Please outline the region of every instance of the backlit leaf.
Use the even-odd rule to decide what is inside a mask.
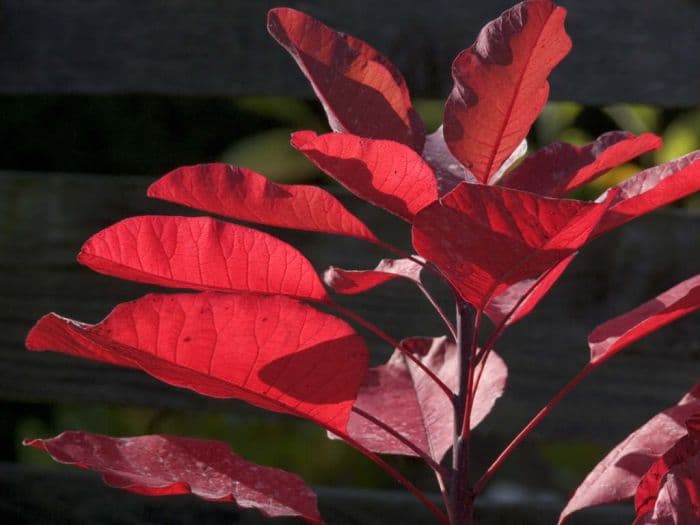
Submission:
[[[347,210],[333,195],[316,186],[275,184],[254,171],[225,164],[217,163],[183,167],[170,172],[149,187],[148,196],[174,202],[222,216],[257,223],[281,227],[351,236],[372,241],[377,240],[370,230],[356,217]]]
[[[515,283],[538,275],[569,256],[583,245],[609,204],[596,204],[570,200],[546,198],[529,193],[499,187],[471,184],[462,184],[438,202],[433,203],[418,214],[413,226],[413,244],[418,253],[431,262],[446,276],[465,301],[483,309],[491,298]]]
[[[700,274],[682,282],[651,300],[626,313],[599,325],[588,337],[588,342],[591,353],[591,363],[599,363],[611,357],[621,350],[652,332],[657,330],[683,316],[687,315],[700,308]]]
[[[558,280],[577,254],[573,253],[537,278],[523,280],[512,285],[490,300],[484,311],[495,324],[505,323],[506,326],[515,323],[531,312],[544,297]]]
[[[420,284],[420,276],[423,266],[411,259],[382,259],[374,270],[346,270],[334,267],[329,268],[324,274],[324,282],[336,292],[349,295],[359,294],[396,278],[404,278]]]
[[[601,202],[609,197],[611,190],[619,192],[610,209],[603,218],[596,231],[596,235],[600,235],[653,210],[694,193],[700,190],[700,151],[696,151],[673,161],[647,169],[629,178],[602,194],[596,201]]]
[[[411,105],[410,96],[403,77],[394,65],[363,41],[348,35],[337,32],[306,14],[287,8],[276,8],[268,13],[268,29],[271,35],[289,52],[308,79],[326,111],[331,128],[335,131],[352,133],[368,137],[398,141],[418,151],[422,149],[425,136],[423,123]]]
[[[298,476],[279,469],[261,466],[244,460],[222,442],[160,435],[117,438],[85,432],[65,432],[52,439],[26,439],[23,444],[45,451],[58,462],[92,470],[101,474],[105,483],[113,487],[151,496],[190,494],[213,502],[235,502],[239,507],[257,509],[266,517],[297,516],[310,523],[323,523],[318,512],[315,493]]]
[[[393,213],[410,222],[416,213],[428,204],[438,199],[437,184],[433,171],[420,155],[405,145],[393,141],[370,139],[344,133],[331,133],[317,136],[311,132],[306,131],[293,134],[292,144],[322,170],[335,179],[360,198]]]
[[[531,192],[546,196],[561,197],[596,178],[607,171],[661,146],[660,138],[650,133],[646,133],[638,137],[626,132],[610,132],[602,135],[595,141],[582,147],[560,142],[551,144],[525,159],[505,180],[504,186]]]
[[[447,145],[456,158],[483,183],[487,183],[523,140],[547,101],[549,90],[547,78],[552,70],[570,50],[571,42],[564,29],[565,10],[546,0],[526,0],[510,9],[484,27],[473,45],[459,54],[452,65],[454,87],[445,106],[444,134]]]
[[[259,231],[205,217],[191,218],[168,216],[142,216],[126,219],[95,234],[84,244],[78,257],[79,262],[100,273],[135,281],[176,288],[187,288],[199,290],[236,291],[286,295],[322,301],[328,299],[325,290],[310,262],[296,249],[274,237]]]
[[[290,298],[224,294],[207,292],[198,294],[150,295],[118,306],[101,323],[90,325],[50,314],[42,318],[28,335],[26,345],[31,350],[50,350],[104,362],[140,369],[168,384],[193,390],[204,395],[220,398],[237,398],[266,409],[289,413],[309,419],[327,428],[344,431],[352,404],[367,369],[367,353],[363,340],[343,321]]]

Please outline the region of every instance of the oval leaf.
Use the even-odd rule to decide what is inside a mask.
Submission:
[[[590,363],[597,364],[608,359],[621,350],[652,332],[657,330],[683,316],[687,315],[700,308],[700,274],[682,282],[651,300],[624,314],[599,325],[588,337],[588,342],[591,353]]]
[[[140,216],[124,220],[97,233],[84,244],[78,257],[79,262],[100,273],[134,281],[176,288],[187,288],[199,290],[236,291],[286,295],[320,301],[328,300],[326,292],[310,262],[293,247],[265,233],[238,225],[203,217],[193,218],[166,216]]]
[[[213,163],[179,168],[165,175],[149,187],[148,196],[176,203],[226,217],[273,226],[350,236],[374,242],[377,238],[361,221],[347,210],[333,195],[316,186],[275,184],[254,171],[221,163]]]
[[[370,369],[360,390],[355,406],[391,427],[414,444],[427,455],[439,463],[453,444],[453,405],[443,391],[421,370],[400,351],[396,350],[385,365]],[[412,352],[442,380],[454,392],[458,382],[456,345],[445,337],[435,338],[416,337],[403,340],[401,346]],[[484,419],[504,390],[507,376],[506,364],[492,351],[486,362],[474,403],[471,420],[471,428],[475,427]],[[353,411],[348,424],[348,434],[369,449],[379,453],[406,455],[416,455],[415,451],[371,421]]]
[[[483,183],[489,183],[493,176],[523,140],[547,101],[549,90],[547,78],[554,67],[564,58],[571,48],[571,42],[564,29],[565,10],[546,0],[527,0],[502,13],[500,17],[485,26],[472,46],[458,55],[452,66],[454,86],[445,106],[444,134],[447,145],[456,158]]]
[[[631,434],[611,451],[588,475],[575,492],[560,515],[559,525],[563,524],[572,513],[585,508],[612,503],[617,503],[633,497],[640,480],[657,458],[661,456],[686,433],[685,422],[690,416],[700,410],[700,382],[674,406],[658,414]]]
[[[327,428],[344,431],[351,407],[367,368],[367,353],[363,340],[343,321],[297,301],[284,297],[201,293],[197,294],[149,295],[138,300],[120,305],[103,321],[95,325],[81,323],[50,314],[42,318],[29,333],[26,343],[30,350],[49,350],[143,370],[164,382],[212,397],[241,399],[262,408],[294,414],[311,420]]]
[[[334,131],[347,132],[374,138],[395,140],[421,151],[425,137],[424,126],[419,116],[412,106],[406,83],[396,67],[366,43],[351,36],[337,32],[308,15],[290,8],[276,8],[268,13],[268,31],[291,55],[310,82],[325,110],[331,127]]]
[[[644,133],[638,137],[626,132],[617,131],[603,134],[593,142],[581,147],[561,142],[551,144],[525,159],[508,177],[503,185],[508,187],[552,197],[561,197],[589,182],[611,169],[619,166],[645,153],[657,149],[661,146],[661,139],[650,133]]]
[[[540,274],[569,256],[585,243],[610,203],[596,204],[578,201],[547,198],[524,192],[486,185],[461,184],[439,202],[429,205],[417,215],[413,228],[413,244],[418,253],[438,267],[465,300],[478,308],[484,308],[493,295],[497,295],[513,284]]]
[[[411,259],[382,259],[374,270],[347,270],[331,267],[323,274],[324,282],[337,293],[349,295],[359,294],[396,278],[405,278],[420,285],[422,280],[420,276],[423,266]]]
[[[418,211],[438,198],[435,175],[429,165],[416,152],[404,145],[393,141],[370,139],[344,133],[332,133],[316,136],[307,131],[293,134],[292,144],[327,174],[335,179],[357,196],[410,222]]]
[[[603,193],[596,201],[601,202],[609,198],[610,192],[615,191],[619,192],[610,209],[603,218],[596,231],[596,236],[600,235],[640,216],[679,199],[700,191],[700,151],[696,151],[670,162],[644,170],[629,178]]]
[[[56,461],[98,472],[107,485],[137,493],[152,496],[191,494],[209,501],[222,502],[233,502],[240,507],[258,509],[265,517],[296,516],[315,524],[323,523],[317,508],[316,496],[300,477],[279,469],[262,466],[247,461],[235,454],[224,442],[159,435],[118,438],[84,432],[65,432],[51,439],[26,439],[23,444],[45,451]]]

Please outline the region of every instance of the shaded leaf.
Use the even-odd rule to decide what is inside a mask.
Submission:
[[[653,210],[694,193],[700,190],[700,151],[696,151],[673,161],[647,169],[627,179],[604,193],[596,201],[601,202],[610,196],[610,192],[615,191],[619,192],[610,209],[603,218],[596,231],[596,235],[600,235]]]
[[[456,57],[452,67],[454,86],[445,106],[444,134],[447,145],[456,158],[483,183],[489,183],[493,176],[523,140],[547,101],[549,90],[547,78],[552,70],[570,50],[571,42],[564,29],[565,10],[546,0],[527,0],[506,11],[482,29],[475,43]]]
[[[540,150],[523,161],[505,180],[504,186],[552,197],[561,197],[596,178],[607,171],[661,146],[661,139],[653,134],[645,133],[638,137],[626,132],[607,132],[593,142],[581,147],[561,142],[554,143]]]
[[[370,369],[360,390],[355,406],[372,415],[394,429],[439,463],[453,444],[453,405],[443,391],[421,370],[401,352],[396,350],[385,365]],[[413,337],[402,341],[402,346],[412,352],[440,378],[454,392],[458,385],[456,344],[444,337],[434,338]],[[471,421],[471,429],[475,427],[486,417],[505,388],[507,373],[506,365],[499,356],[491,352],[486,362],[474,403]],[[353,411],[348,424],[348,434],[371,450],[380,453],[407,455],[417,455],[412,450],[377,425]]]
[[[405,81],[396,67],[366,43],[349,35],[337,32],[306,14],[287,8],[276,8],[268,13],[268,31],[291,55],[311,83],[327,114],[330,126],[334,131],[347,132],[373,138],[394,140],[421,151],[425,136],[423,123],[411,104],[410,97]]]
[[[351,236],[371,241],[377,240],[370,230],[356,217],[347,210],[333,195],[316,186],[275,184],[254,171],[221,163],[190,166],[179,168],[165,175],[149,187],[148,196],[173,202],[222,216],[252,222],[281,227]]]
[[[588,475],[575,492],[560,515],[559,521],[560,525],[573,513],[585,508],[612,503],[616,503],[632,498],[642,477],[648,470],[657,458],[663,454],[686,433],[685,421],[700,409],[700,382],[674,406],[658,414],[631,434],[614,448]]]
[[[287,297],[202,293],[196,294],[150,295],[118,306],[101,323],[90,325],[51,314],[43,317],[28,334],[26,345],[31,350],[50,350],[113,364],[141,369],[165,383],[190,389],[211,397],[240,399],[263,408],[292,414],[309,419],[325,427],[343,431],[360,384],[367,369],[367,353],[363,340],[343,321]]]
[[[673,467],[666,475],[664,482],[655,499],[654,508],[647,513],[639,516],[633,525],[686,525],[700,522],[700,453],[680,464]]]
[[[611,357],[621,350],[652,332],[700,308],[700,274],[680,283],[649,301],[626,313],[610,320],[600,325],[592,331],[588,338],[588,342],[591,353],[590,363],[599,363]]]
[[[506,326],[511,325],[530,313],[544,297],[558,280],[577,254],[576,252],[564,259],[535,279],[527,279],[511,285],[501,293],[490,300],[484,311],[495,324],[505,323]]]
[[[306,130],[292,135],[292,144],[327,174],[335,179],[357,196],[410,222],[418,211],[438,198],[435,175],[429,165],[415,151],[404,145],[393,141],[371,139],[344,133],[331,133],[318,136]]]
[[[189,288],[198,290],[237,291],[285,295],[323,301],[328,298],[324,288],[310,262],[293,247],[268,234],[238,225],[215,220],[207,217],[190,218],[169,216],[141,216],[126,219],[95,234],[84,244],[78,257],[79,262],[100,273],[134,281],[176,288]]]
[[[468,170],[453,156],[444,140],[443,129],[441,125],[435,132],[427,136],[422,154],[423,158],[431,167],[434,171],[439,195],[441,197],[453,190],[459,183],[463,182],[476,183],[477,180],[472,173]]]
[[[65,432],[51,439],[26,439],[23,444],[45,451],[56,461],[98,472],[107,485],[137,493],[152,496],[191,494],[209,501],[220,502],[235,502],[239,507],[257,509],[266,517],[297,516],[310,523],[323,523],[317,508],[316,496],[300,477],[279,469],[261,466],[247,461],[236,455],[224,442],[159,435],[118,438],[86,432]]]
[[[641,480],[635,496],[635,509],[638,516],[655,511],[655,506],[658,494],[667,481],[665,476],[669,475],[678,480],[678,474],[683,471],[686,464],[696,456],[700,457],[700,410],[685,422],[689,433],[683,437],[658,459],[654,463]],[[693,506],[692,513],[696,521],[700,520],[700,472],[695,472],[695,481],[689,479],[688,494],[690,498],[686,497],[685,506],[689,510]],[[677,510],[679,514],[683,511],[679,507]],[[691,523],[689,521],[676,523]]]
[[[497,295],[513,284],[540,274],[569,256],[585,243],[608,205],[542,197],[529,193],[498,187],[470,184],[461,184],[439,202],[433,203],[418,214],[413,226],[413,244],[418,253],[434,264],[450,281],[464,300],[479,308],[486,306],[492,296]]]
[[[346,270],[334,267],[330,267],[324,274],[324,282],[337,293],[350,295],[359,294],[391,280],[398,278],[404,278],[419,284],[421,283],[420,273],[424,267],[411,259],[382,259],[374,270]]]

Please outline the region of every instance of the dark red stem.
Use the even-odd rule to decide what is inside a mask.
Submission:
[[[453,525],[473,525],[473,493],[469,483],[469,423],[464,423],[469,404],[470,381],[473,376],[473,366],[478,316],[475,310],[472,306],[458,298],[457,303],[457,332],[459,385],[454,410],[454,430],[452,468],[452,472],[449,489],[450,515]]]

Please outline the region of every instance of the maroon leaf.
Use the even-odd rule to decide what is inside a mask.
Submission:
[[[610,203],[596,204],[570,200],[547,198],[506,188],[469,184],[462,184],[438,202],[433,203],[418,214],[413,226],[413,243],[418,253],[437,266],[466,301],[481,309],[487,304],[492,296],[497,295],[513,284],[540,274],[569,256],[584,244]]]
[[[202,293],[198,294],[149,295],[138,300],[120,305],[103,321],[93,326],[50,314],[42,318],[29,333],[26,344],[30,350],[51,350],[108,363],[141,369],[164,382],[212,397],[241,399],[262,408],[294,414],[311,420],[327,428],[343,431],[360,384],[367,370],[367,353],[363,340],[343,321],[286,297]]]
[[[565,10],[546,0],[527,0],[502,13],[500,17],[484,26],[473,46],[457,55],[452,67],[454,86],[445,106],[444,135],[448,146],[455,157],[483,183],[489,183],[493,175],[523,140],[547,101],[549,90],[547,78],[552,70],[570,50],[571,42],[564,29]]]
[[[268,13],[268,31],[292,56],[311,83],[326,112],[331,128],[335,131],[352,133],[373,138],[394,140],[407,145],[418,151],[422,149],[425,136],[423,123],[411,105],[410,96],[404,80],[397,68],[365,42],[348,35],[337,32],[305,14],[289,8],[276,8]]]
[[[236,455],[224,442],[159,435],[118,438],[84,432],[65,432],[51,439],[26,439],[23,444],[48,452],[55,461],[99,472],[107,485],[137,493],[152,496],[191,494],[209,501],[222,502],[235,502],[239,507],[257,509],[266,517],[297,516],[310,523],[323,523],[317,508],[316,496],[300,477],[279,469],[261,466],[247,461]]]
[[[611,169],[621,165],[645,153],[657,149],[661,146],[661,139],[653,134],[645,133],[637,137],[629,133],[616,131],[603,134],[597,140],[582,147],[560,142],[549,145],[526,159],[512,172],[504,183],[504,186],[552,197],[561,197],[596,178]]]
[[[683,465],[697,455],[700,459],[700,410],[685,422],[689,433],[680,439],[651,466],[640,482],[635,497],[635,509],[638,516],[654,511],[655,506],[659,492],[666,480],[666,476],[670,474],[678,479],[677,472],[685,470]],[[689,488],[691,500],[694,500],[694,513],[696,521],[700,521],[700,500],[698,496],[700,491],[700,484],[695,485],[700,479],[700,472],[695,472],[696,483],[691,481]]]
[[[316,136],[307,131],[293,134],[292,145],[305,155],[322,170],[335,179],[360,198],[389,211],[410,222],[418,211],[438,198],[435,175],[429,165],[414,151],[405,145],[392,141],[370,139],[343,133],[332,133]]]
[[[96,234],[84,244],[78,257],[79,262],[100,273],[134,281],[177,288],[189,288],[198,290],[237,291],[287,295],[321,301],[328,300],[326,292],[310,262],[293,247],[267,234],[249,228],[204,217],[192,218],[165,216],[140,216],[124,220]]]
[[[627,179],[616,186],[608,190],[598,198],[598,203],[608,198],[611,191],[619,192],[610,209],[603,218],[596,231],[596,235],[600,235],[653,210],[694,193],[700,190],[700,151],[696,151],[664,164],[647,169]]]
[[[211,213],[240,220],[281,227],[351,236],[373,242],[377,239],[370,230],[332,195],[319,187],[303,185],[285,185],[273,183],[254,171],[221,163],[182,167],[168,173],[149,187],[147,196],[174,202]]]
[[[439,463],[452,445],[453,437],[453,406],[443,391],[421,370],[401,352],[396,350],[386,365],[370,369],[360,390],[355,406],[393,428],[414,444],[427,455]],[[457,387],[457,356],[456,345],[444,337],[432,339],[415,337],[402,341],[402,346],[412,352],[440,378],[453,392]],[[484,369],[474,403],[471,420],[471,428],[475,427],[484,419],[504,390],[507,376],[507,367],[499,356],[491,352]],[[374,423],[353,411],[348,424],[348,434],[371,450],[380,453],[407,455],[417,455],[409,447]]]
[[[700,382],[692,390],[682,398],[678,404],[658,414],[631,434],[619,444],[597,465],[580,485],[560,515],[559,524],[561,525],[572,513],[585,508],[612,503],[617,503],[633,497],[640,480],[657,458],[663,454],[686,433],[685,422],[689,417],[700,410]]]
[[[484,311],[495,324],[505,323],[505,326],[511,325],[530,313],[549,291],[558,280],[575,257],[577,251],[555,265],[536,279],[527,279],[514,284],[489,301]]]
[[[591,353],[591,363],[599,363],[608,359],[624,348],[652,332],[683,316],[687,315],[700,308],[700,274],[682,282],[651,300],[624,314],[599,325],[588,337],[588,342]]]
[[[336,292],[349,295],[359,294],[391,280],[398,278],[404,278],[419,284],[421,283],[420,274],[423,268],[419,263],[411,259],[382,259],[374,270],[345,270],[340,268],[330,267],[324,274],[324,282]]]

